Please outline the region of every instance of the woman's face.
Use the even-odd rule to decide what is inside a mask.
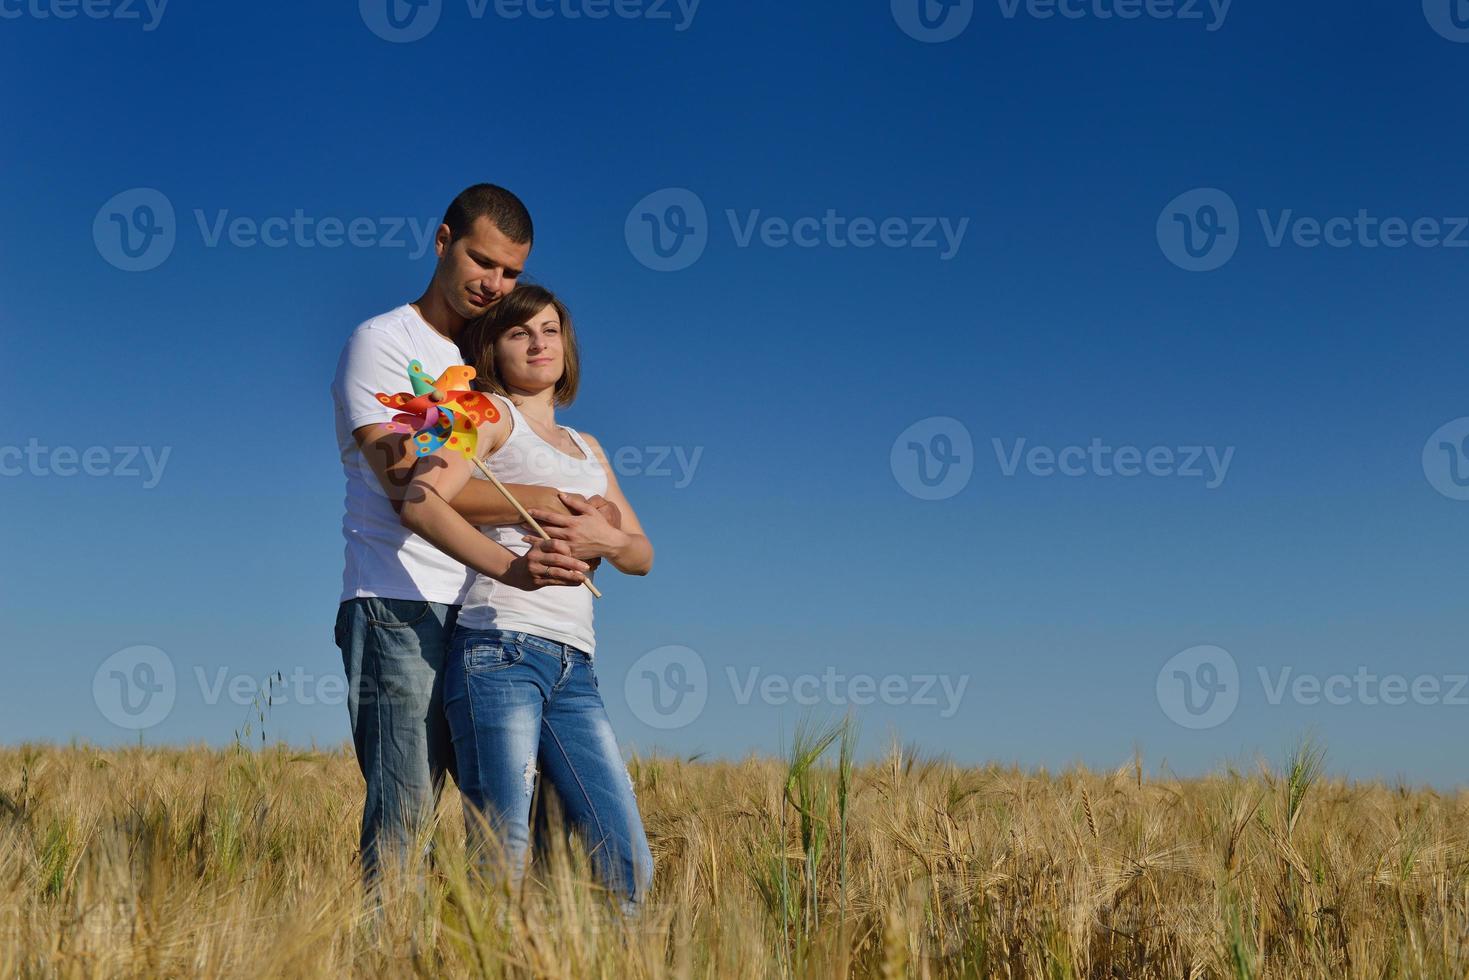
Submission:
[[[500,374],[507,384],[521,390],[537,391],[554,386],[564,371],[564,352],[562,326],[554,306],[547,304],[526,323],[514,326],[503,332],[495,342],[495,361]]]

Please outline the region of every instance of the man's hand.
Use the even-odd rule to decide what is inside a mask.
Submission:
[[[614,528],[621,529],[622,519],[621,512],[617,505],[600,495],[594,495],[589,498],[577,493],[565,491],[557,491],[557,497],[567,514],[578,513],[570,508],[571,503],[583,503],[591,506],[600,512],[605,520]]]
[[[570,545],[554,540],[534,539],[532,546],[526,554],[515,559],[499,580],[522,590],[531,591],[550,586],[576,586],[585,581],[588,564],[572,556]]]
[[[622,525],[622,513],[616,504],[599,495],[594,495],[586,501],[597,509],[608,523],[614,528],[620,529]],[[581,495],[566,495],[575,499]]]
[[[589,498],[577,493],[558,491],[556,495],[556,503],[568,514],[574,513],[568,507],[567,502],[584,502],[596,508],[613,528],[621,529],[622,515],[618,506],[600,495],[594,495]],[[601,556],[588,559],[593,572],[599,568],[602,561]],[[531,509],[527,512],[535,513],[535,509]]]
[[[571,554],[579,559],[588,560],[597,559],[614,552],[624,543],[624,537],[619,528],[608,521],[603,508],[576,494],[562,493],[560,499],[570,512],[569,516],[550,511],[530,508],[529,513],[555,542],[569,545]],[[606,507],[617,513],[617,506],[596,496]],[[527,534],[523,540],[534,542],[542,540]],[[620,512],[617,516],[620,524]]]

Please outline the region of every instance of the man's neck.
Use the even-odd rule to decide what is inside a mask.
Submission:
[[[467,321],[448,306],[431,286],[420,298],[411,304],[426,323],[438,333],[451,342],[457,342],[457,336],[461,332]]]

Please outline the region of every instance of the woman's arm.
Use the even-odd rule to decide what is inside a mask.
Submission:
[[[571,556],[586,559],[604,557],[625,574],[646,575],[651,570],[654,556],[653,547],[622,490],[599,442],[583,431],[582,436],[596,455],[607,475],[608,485],[605,498],[616,506],[621,514],[621,527],[612,527],[594,506],[562,495],[562,503],[573,513],[569,518],[552,512],[533,509],[529,511],[557,543],[569,544]],[[527,535],[525,540],[537,540]]]
[[[521,523],[519,514],[503,495],[487,480],[468,479],[464,486],[451,500],[451,506],[472,525],[481,526]],[[507,484],[507,488],[523,506],[565,511],[553,487]]]
[[[399,516],[404,526],[427,540],[445,554],[480,573],[525,590],[532,590],[551,585],[578,585],[585,580],[588,564],[572,556],[570,546],[564,542],[538,540],[525,556],[517,556],[498,543],[490,540],[456,512],[449,502],[471,478],[471,464],[459,451],[442,449],[417,461]]]

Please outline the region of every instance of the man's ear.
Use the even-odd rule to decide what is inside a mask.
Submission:
[[[441,224],[438,229],[435,236],[435,248],[436,256],[440,259],[444,258],[452,243],[452,232],[447,224]]]

